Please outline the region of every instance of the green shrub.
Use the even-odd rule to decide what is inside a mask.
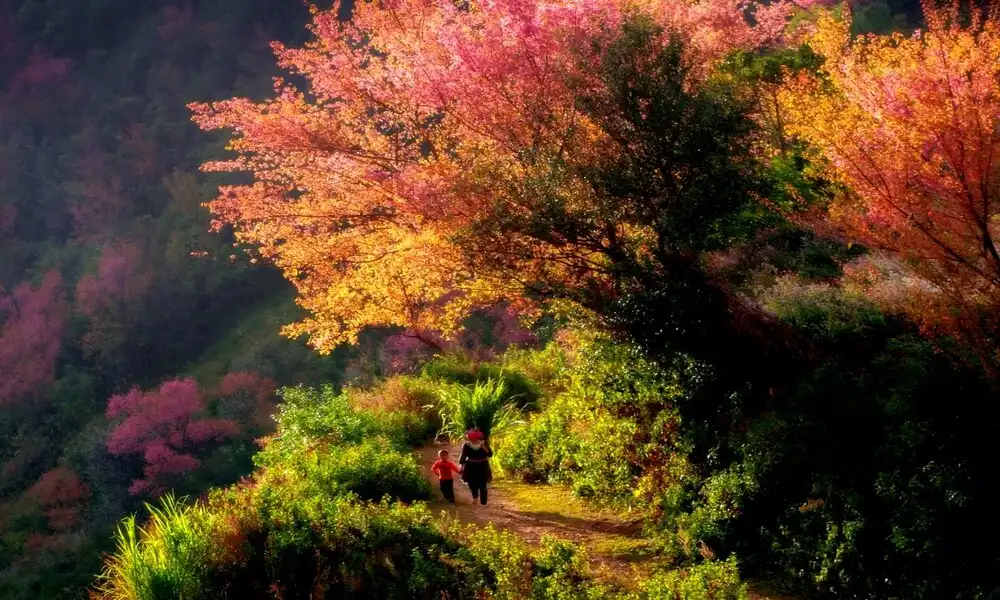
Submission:
[[[430,487],[413,455],[394,450],[389,442],[383,438],[371,438],[359,444],[334,447],[297,457],[293,466],[302,470],[304,476],[321,488],[329,489],[334,495],[352,493],[364,500],[378,501],[386,496],[406,502],[429,498]]]
[[[552,397],[564,390],[567,383],[566,372],[570,361],[563,343],[556,341],[540,349],[512,348],[503,354],[501,363],[506,377],[511,379],[522,376],[531,383],[547,397]]]
[[[331,385],[316,389],[299,386],[292,388],[285,388],[279,391],[282,401],[277,417],[278,427],[278,438],[287,443],[293,440],[322,440],[330,444],[355,443],[381,432],[380,422],[373,413],[357,410],[352,406],[349,395],[336,392]]]
[[[247,569],[242,575],[249,581],[227,579],[231,589],[247,591],[232,597],[249,597],[252,591],[271,591],[288,598],[326,597],[333,598],[398,598],[458,596],[463,584],[459,565],[443,563],[441,557],[454,554],[459,546],[440,532],[428,510],[420,506],[409,507],[391,503],[361,504],[344,497],[317,503],[310,497],[280,495],[269,498],[263,531],[251,541],[244,563]]]
[[[514,401],[521,408],[530,408],[536,406],[541,396],[541,392],[537,385],[524,375],[516,370],[508,370],[502,366],[490,363],[475,363],[460,355],[450,354],[439,357],[425,365],[422,370],[423,377],[430,380],[469,386],[490,380],[504,380],[506,399]]]
[[[384,439],[390,449],[404,450],[423,443],[433,436],[435,423],[428,418],[430,411],[413,412],[405,411],[360,410],[355,407],[354,399],[350,392],[338,393],[330,386],[317,389],[300,387],[286,388],[279,392],[284,400],[277,415],[278,429],[276,436],[265,449],[254,457],[255,465],[264,466],[283,461],[290,455],[306,453],[312,448],[357,444],[365,440],[378,437]]]
[[[747,600],[748,596],[746,586],[740,581],[735,559],[731,558],[725,562],[709,561],[690,567],[655,574],[644,584],[643,597],[648,600]]]
[[[527,422],[511,429],[507,436],[495,446],[497,464],[503,471],[529,483],[546,482],[550,483],[569,482],[578,470],[575,458],[578,454],[581,441],[578,436],[570,435],[570,425],[573,419],[570,403],[564,402],[560,398],[548,404],[543,411],[529,416]]]
[[[469,385],[453,384],[440,390],[440,412],[443,425],[440,433],[454,439],[460,439],[468,429],[478,428],[488,437],[499,435],[517,423],[521,417],[521,411],[514,403],[514,398],[509,396],[504,379],[489,379]]]
[[[886,330],[888,326],[887,319],[871,299],[847,292],[830,284],[810,283],[793,276],[786,276],[778,279],[775,285],[760,294],[760,301],[779,318],[822,340],[837,341],[860,344],[872,333]]]
[[[638,498],[649,507],[653,506],[661,488],[670,483],[668,472],[682,472],[686,447],[677,434],[679,422],[674,402],[685,394],[680,374],[661,370],[647,360],[633,347],[616,343],[602,335],[584,331],[573,331],[573,345],[564,354],[568,360],[560,377],[564,382],[564,390],[545,404],[542,411],[532,415],[526,425],[513,428],[508,436],[497,444],[497,464],[505,471],[525,481],[544,481],[569,485],[577,494],[607,504],[634,504],[638,496],[647,491],[647,498]]]
[[[118,553],[111,559],[97,597],[104,599],[155,600],[228,597],[239,598],[473,598],[561,600],[611,598],[610,590],[596,583],[587,575],[583,556],[569,542],[546,539],[538,552],[534,551],[514,534],[440,524],[423,505],[405,506],[394,502],[362,503],[351,497],[319,493],[307,479],[288,473],[270,472],[254,484],[212,494],[207,505],[169,512],[165,525],[138,530],[133,522],[124,527]],[[164,536],[158,532],[179,530],[190,532],[183,540],[175,532]],[[170,569],[177,573],[170,579],[161,574]]]
[[[410,445],[419,445],[429,440],[441,427],[440,415],[436,409],[441,383],[429,379],[404,375],[398,375],[381,382],[369,390],[350,389],[346,392],[350,399],[351,405],[357,409],[373,413],[380,419],[396,420],[404,426]],[[387,429],[393,429],[396,425],[390,424]]]
[[[459,554],[467,563],[469,571],[467,575],[474,588],[492,590],[491,597],[500,600],[543,599],[547,600],[610,599],[613,592],[588,577],[585,556],[578,547],[568,542],[548,537],[543,538],[540,550],[533,550],[512,532],[499,531],[491,525],[473,532],[457,535],[466,545]]]

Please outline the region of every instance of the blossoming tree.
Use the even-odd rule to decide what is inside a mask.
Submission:
[[[313,346],[325,352],[371,325],[394,325],[453,336],[461,319],[476,309],[505,301],[521,312],[530,308],[529,295],[612,287],[609,247],[634,257],[656,250],[645,224],[609,220],[585,233],[552,233],[527,225],[524,217],[569,214],[593,222],[595,189],[586,171],[629,148],[617,130],[593,115],[601,101],[615,94],[601,75],[609,61],[629,62],[611,50],[634,22],[664,31],[652,42],[662,49],[683,41],[683,65],[658,65],[683,74],[677,92],[704,76],[709,65],[731,49],[772,43],[780,34],[790,7],[779,1],[755,8],[753,27],[746,18],[745,2],[706,0],[695,2],[640,0],[501,0],[461,3],[444,0],[393,0],[357,4],[350,25],[338,21],[334,12],[315,12],[311,29],[315,39],[299,50],[274,44],[281,65],[309,83],[305,90],[278,79],[275,98],[259,103],[244,99],[192,105],[196,122],[205,129],[230,128],[235,159],[205,164],[206,171],[251,171],[255,180],[250,184],[225,187],[210,205],[218,226],[234,224],[239,240],[253,244],[293,282],[310,317],[285,329],[289,335],[309,334]],[[634,110],[651,115],[660,109],[647,98]],[[653,63],[655,52],[633,58]],[[666,177],[683,177],[679,169]]]

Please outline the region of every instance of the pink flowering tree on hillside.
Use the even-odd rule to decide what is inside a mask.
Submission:
[[[56,363],[60,350],[66,315],[62,292],[62,280],[58,272],[52,270],[36,288],[27,283],[22,284],[7,296],[0,289],[0,375],[0,406],[23,402],[38,403],[55,380]]]
[[[197,468],[201,464],[195,453],[211,443],[223,441],[237,433],[237,426],[231,420],[202,417],[205,407],[204,398],[193,378],[169,380],[155,390],[144,392],[137,388],[109,399],[106,415],[110,419],[119,420],[106,441],[110,453],[117,456],[141,455],[145,464],[143,478],[134,480],[129,490],[133,494],[157,494],[162,492],[174,478]]]
[[[145,312],[145,306],[153,281],[153,274],[142,269],[142,254],[138,247],[129,242],[105,248],[98,262],[96,273],[85,275],[79,282],[76,289],[77,308],[88,320],[88,329],[83,338],[85,352],[98,358],[106,365],[114,365],[126,359],[125,355],[135,355],[143,338],[137,335]]]
[[[477,361],[491,360],[510,347],[529,345],[537,341],[536,337],[521,321],[517,313],[509,305],[501,304],[480,312],[474,324],[467,325],[456,338],[448,338],[437,331],[408,329],[390,336],[383,343],[378,351],[379,366],[384,374],[391,375],[413,371],[436,354],[444,352],[460,352]]]
[[[113,157],[102,148],[96,127],[86,126],[79,135],[79,149],[71,164],[73,177],[65,187],[69,197],[68,209],[73,218],[75,238],[85,242],[97,242],[112,237],[116,225],[121,223],[129,214],[129,201]],[[123,140],[119,140],[120,146],[125,146]]]
[[[251,372],[230,372],[223,378],[215,392],[215,407],[218,414],[259,432],[271,430],[275,427],[272,416],[276,408],[276,383],[273,379]]]
[[[74,471],[65,467],[57,467],[43,474],[38,481],[27,492],[28,497],[37,502],[46,514],[49,529],[59,532],[71,529],[79,523],[81,514],[90,498],[90,489],[77,475]]]

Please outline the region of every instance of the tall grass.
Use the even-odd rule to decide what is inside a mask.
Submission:
[[[516,403],[517,395],[512,396],[508,394],[506,384],[503,378],[489,378],[469,385],[454,384],[442,388],[439,393],[442,427],[439,433],[452,439],[460,439],[467,430],[477,427],[488,437],[498,435],[515,424],[520,422],[522,414]]]
[[[97,583],[99,597],[106,600],[159,600],[172,599],[195,600],[206,596],[206,577],[217,551],[213,525],[216,517],[201,504],[186,506],[169,493],[162,498],[160,507],[146,505],[150,515],[149,523],[144,527],[138,526],[135,514],[123,520],[116,533],[117,552],[108,558]]]

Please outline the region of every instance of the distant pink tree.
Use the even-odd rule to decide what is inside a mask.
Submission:
[[[221,381],[215,393],[219,414],[242,424],[267,430],[273,428],[272,416],[276,407],[275,400],[276,383],[273,379],[250,372],[229,372]]]
[[[18,71],[14,74],[10,83],[11,92],[18,93],[32,92],[51,84],[62,82],[69,74],[70,61],[66,59],[55,57],[40,48],[36,48],[27,58]]]
[[[88,126],[81,133],[77,154],[72,164],[73,180],[65,186],[70,196],[68,206],[74,221],[74,232],[77,238],[87,242],[109,237],[117,223],[121,222],[128,212],[128,201],[120,178],[109,156],[101,147],[94,127]]]
[[[80,514],[88,501],[90,493],[89,487],[79,479],[75,472],[65,467],[58,467],[43,474],[39,480],[27,491],[27,495],[38,503],[45,512],[49,528],[55,531],[62,531],[72,529],[79,521]]]
[[[533,343],[537,338],[521,323],[517,313],[505,304],[499,304],[483,311],[489,329],[470,327],[465,329],[457,339],[449,340],[438,332],[429,330],[420,331],[409,329],[391,336],[385,340],[379,354],[382,369],[388,374],[393,374],[411,371],[438,352],[447,351],[463,351],[478,360],[490,360],[511,346],[520,346]]]
[[[122,419],[110,433],[106,446],[110,453],[117,456],[139,454],[145,460],[144,477],[133,481],[129,491],[135,495],[144,493],[157,494],[163,491],[172,478],[197,468],[200,462],[194,453],[209,443],[221,441],[237,434],[237,426],[230,420],[200,417],[205,407],[204,399],[195,381],[189,378],[165,381],[158,389],[144,392],[136,387],[127,393],[110,397],[106,413],[109,419]]]
[[[46,275],[37,288],[26,283],[19,285],[10,295],[4,295],[0,289],[0,406],[23,401],[37,402],[52,384],[55,377],[56,361],[59,354],[66,317],[62,291],[62,278],[56,270]]]
[[[89,327],[83,338],[85,350],[92,355],[98,355],[108,362],[112,362],[114,358],[134,336],[135,331],[145,315],[145,306],[153,281],[152,273],[143,269],[141,250],[134,244],[126,242],[106,248],[98,261],[96,273],[85,275],[78,283],[76,290],[77,309],[88,319]]]

